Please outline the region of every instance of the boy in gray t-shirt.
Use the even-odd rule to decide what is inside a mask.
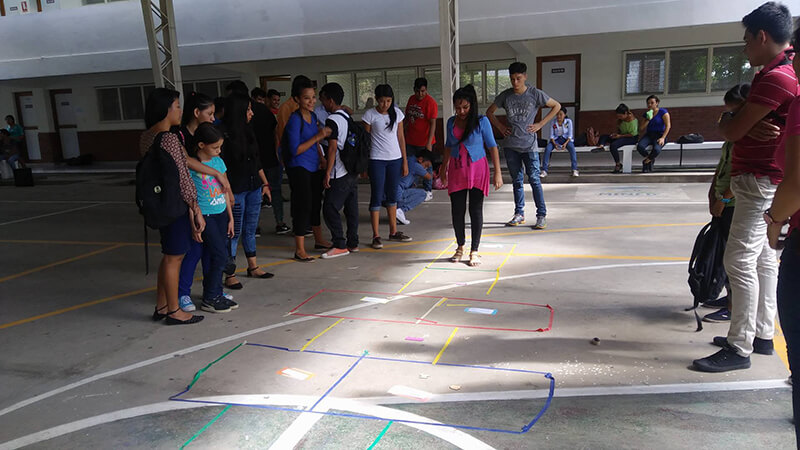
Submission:
[[[532,188],[536,211],[537,220],[532,229],[544,229],[546,225],[546,208],[539,173],[539,161],[537,147],[537,132],[554,118],[561,108],[561,104],[542,91],[526,84],[527,78],[527,66],[520,62],[514,62],[509,66],[509,70],[512,87],[499,94],[485,113],[494,127],[502,132],[504,136],[502,144],[508,169],[513,181],[515,206],[514,217],[505,225],[514,227],[525,223],[524,175],[523,170],[527,173],[529,182]],[[505,109],[508,125],[503,125],[493,114],[499,108]],[[551,108],[549,113],[539,122],[534,122],[539,109],[545,106]]]

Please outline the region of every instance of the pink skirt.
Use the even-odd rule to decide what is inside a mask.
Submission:
[[[459,150],[459,158],[450,158],[448,166],[447,178],[448,182],[448,194],[462,190],[476,188],[482,190],[485,196],[489,195],[490,175],[488,161],[486,157],[482,158],[476,162],[471,161],[469,154],[465,146],[461,143]]]

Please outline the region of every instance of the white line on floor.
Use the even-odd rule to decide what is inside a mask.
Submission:
[[[303,438],[314,426],[320,420],[325,416],[321,414],[309,413],[300,413],[299,417],[296,418],[288,428],[286,428],[276,441],[268,449],[275,450],[294,449]],[[327,403],[324,402],[314,410],[321,412],[326,412],[329,408],[323,405]]]
[[[21,408],[95,381],[136,370],[147,366],[229,342],[242,340],[248,336],[292,324],[312,320],[319,318],[314,316],[305,316],[235,334],[179,350],[112,370],[94,375],[46,392],[16,403],[0,410],[0,416],[8,414]],[[653,263],[635,263],[579,267],[499,277],[499,281],[505,280],[573,272],[610,269],[651,266],[685,265],[686,262],[657,262]],[[462,286],[493,282],[496,278],[491,278],[471,281],[466,283],[454,284],[431,288],[411,293],[401,294],[391,297],[390,301],[396,300],[414,295],[422,295],[433,292],[457,288]],[[371,303],[360,302],[354,305],[320,313],[320,315],[331,315],[374,305]]]
[[[0,223],[0,226],[18,223],[41,218],[53,216],[90,208],[98,206],[101,206],[101,203],[93,203],[93,204],[66,210],[35,216],[6,222]]]

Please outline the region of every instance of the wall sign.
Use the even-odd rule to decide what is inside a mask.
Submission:
[[[551,73],[565,73],[565,68],[553,68],[552,70],[551,68]]]

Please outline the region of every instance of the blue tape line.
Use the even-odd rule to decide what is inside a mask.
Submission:
[[[316,406],[317,406],[346,376],[350,374],[355,367],[360,363],[367,354],[367,351],[365,350],[360,358],[354,363],[351,366],[317,401],[313,404],[309,411],[313,411]]]

